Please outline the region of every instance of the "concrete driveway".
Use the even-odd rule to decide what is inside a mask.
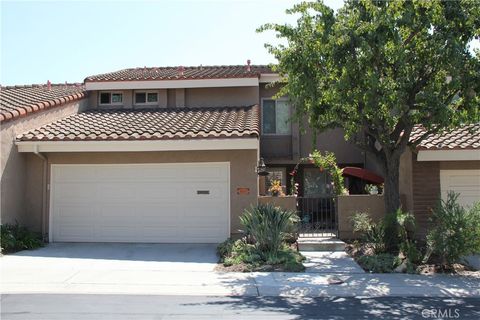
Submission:
[[[245,276],[238,278],[224,274],[219,274],[212,272],[217,263],[216,244],[136,244],[90,243],[53,243],[37,250],[25,251],[0,257],[2,274],[1,285],[3,293],[93,293],[97,292],[148,293],[162,294],[174,291],[180,294],[198,293],[226,295],[244,294],[250,292],[256,293],[254,286],[250,285]]]
[[[37,293],[60,294],[113,294],[146,295],[233,296],[307,296],[312,297],[327,296],[403,296],[440,297],[480,297],[480,278],[443,275],[429,277],[418,275],[394,274],[372,274],[356,272],[347,268],[347,272],[336,267],[335,257],[312,257],[323,267],[311,268],[310,272],[300,273],[266,272],[244,273],[222,273],[213,271],[217,260],[215,253],[215,245],[153,244],[93,244],[51,244],[38,250],[22,252],[0,258],[1,270],[0,289],[2,294],[33,294]],[[331,277],[341,279],[343,284],[330,284]]]
[[[123,243],[53,243],[36,250],[27,250],[3,257],[4,263],[8,266],[22,268],[33,265],[46,268],[53,267],[100,269],[106,268],[111,270],[122,269],[169,271],[212,271],[218,261],[215,244],[145,244]]]

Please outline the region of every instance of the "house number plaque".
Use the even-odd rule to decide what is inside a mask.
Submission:
[[[237,195],[249,195],[250,193],[250,188],[240,187],[238,187],[237,190]]]

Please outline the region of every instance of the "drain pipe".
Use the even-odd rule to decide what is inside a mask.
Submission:
[[[48,161],[47,157],[43,154],[39,152],[37,144],[34,149],[33,153],[41,159],[43,163],[42,182],[42,206],[41,210],[42,228],[42,236],[44,241],[48,241],[48,239],[46,231],[46,221],[47,199],[46,201],[47,195],[47,177],[48,165]]]

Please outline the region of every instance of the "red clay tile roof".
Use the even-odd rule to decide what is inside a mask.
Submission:
[[[16,137],[20,141],[45,141],[110,140],[151,140],[172,139],[221,138],[232,137],[236,138],[259,137],[259,116],[258,105],[246,107],[195,108],[148,109],[134,110],[92,110],[70,116],[26,133]]]
[[[0,87],[0,123],[2,123],[28,114],[34,112],[62,105],[69,102],[84,98],[86,94],[84,86],[80,84],[52,84],[50,91],[47,85],[4,86]]]
[[[120,81],[134,81],[157,80],[183,80],[206,79],[244,78],[258,78],[263,73],[273,73],[270,67],[263,65],[250,65],[250,71],[247,70],[247,66],[235,65],[229,66],[206,66],[186,67],[154,67],[132,68],[86,77],[85,82]],[[181,69],[183,68],[183,76]]]
[[[462,149],[480,149],[480,123],[476,123],[463,126],[459,128],[449,131],[430,135],[419,144],[417,148],[420,149],[439,150]],[[416,126],[412,132],[410,140],[413,141],[417,140],[421,135],[425,133],[425,129],[421,126]]]

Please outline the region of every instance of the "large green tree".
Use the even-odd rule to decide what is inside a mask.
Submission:
[[[344,129],[346,137],[374,156],[383,169],[385,177],[385,203],[387,212],[394,212],[400,207],[399,184],[399,172],[400,156],[408,146],[417,144],[429,134],[452,128],[463,123],[479,121],[479,103],[480,65],[479,55],[468,48],[473,39],[478,39],[480,27],[480,4],[478,0],[442,1],[399,1],[347,0],[342,8],[335,12],[320,1],[300,3],[286,13],[298,16],[296,25],[266,24],[259,31],[273,30],[283,44],[266,46],[279,62],[273,67],[284,77],[285,85],[279,93],[288,95],[294,106],[298,120],[307,118],[309,126],[317,130],[339,127]],[[419,124],[423,125],[426,134],[411,142],[412,129]]]

